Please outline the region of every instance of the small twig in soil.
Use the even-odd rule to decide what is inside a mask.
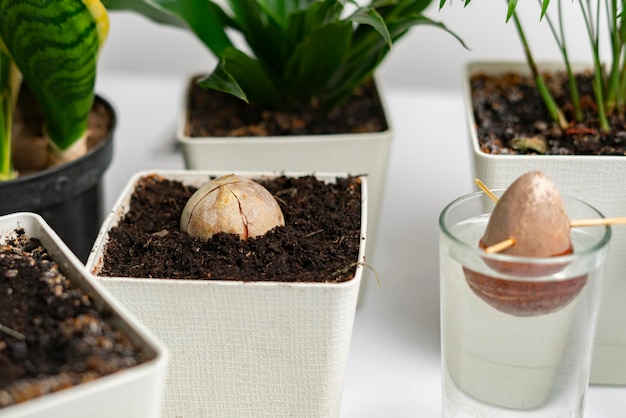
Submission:
[[[294,187],[292,188],[291,188],[280,190],[275,193],[275,196],[279,196],[284,194],[288,194],[292,196],[293,197],[297,193],[298,189]]]
[[[320,233],[324,231],[324,229],[321,229],[314,231],[304,236],[304,238],[309,238]]]
[[[2,332],[19,340],[24,340],[26,339],[25,335],[8,327],[7,327],[0,323],[0,332]]]
[[[381,286],[380,278],[378,273],[372,266],[367,264],[368,263],[360,262],[353,262],[355,263],[351,263],[345,267],[336,271],[332,273],[332,276],[337,276],[342,274],[346,274],[352,268],[360,265],[369,268],[374,274],[376,278],[377,286],[379,289]]]

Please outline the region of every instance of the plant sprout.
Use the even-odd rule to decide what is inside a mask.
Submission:
[[[22,79],[32,92],[41,109],[45,122],[44,131],[49,140],[50,164],[63,163],[84,154],[87,148],[87,126],[88,116],[93,104],[97,58],[108,32],[108,15],[100,0],[0,0],[0,179],[10,179],[16,176],[11,163],[11,126],[16,99]]]
[[[593,70],[593,88],[599,126],[601,130],[607,131],[611,129],[610,117],[618,117],[623,119],[626,108],[626,56],[624,52],[626,45],[626,30],[623,1],[611,0],[598,1],[584,0],[572,0],[571,3],[577,3],[584,22],[592,54]],[[554,121],[564,130],[575,124],[583,121],[583,114],[580,103],[578,87],[569,57],[564,25],[562,0],[557,0],[556,23],[549,14],[550,0],[537,0],[541,18],[548,24],[553,38],[560,51],[568,78],[571,101],[574,107],[573,120],[568,121],[555,101],[538,69],[521,22],[516,12],[518,0],[506,0],[508,6],[506,19],[507,23],[512,19],[523,47],[527,62],[534,78],[537,89]],[[599,48],[602,36],[600,30],[602,15],[606,20],[608,41],[610,45],[611,55],[608,64],[601,61]],[[440,9],[446,4],[447,0],[440,0]],[[464,0],[464,6],[468,5],[472,0]]]
[[[104,0],[106,8],[133,10],[159,22],[174,23],[188,27],[220,61],[210,75],[199,81],[202,86],[231,94],[243,100],[270,109],[291,110],[308,107],[325,112],[345,102],[357,87],[368,80],[389,51],[392,44],[416,25],[433,25],[447,31],[445,26],[426,17],[422,12],[433,0],[373,0],[370,4],[360,5],[353,1],[337,0],[226,0],[228,8],[222,8],[211,0]],[[250,53],[238,48],[229,36],[233,32],[242,34]]]

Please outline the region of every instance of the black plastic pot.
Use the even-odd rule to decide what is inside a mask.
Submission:
[[[106,106],[111,115],[111,128],[105,140],[90,150],[88,154],[69,163],[5,182],[0,182],[0,215],[18,212],[33,212],[42,216],[81,261],[86,262],[90,251],[104,218],[104,193],[102,181],[105,172],[112,160],[113,152],[113,134],[115,129],[116,119],[114,110],[110,104],[100,97],[95,98]]]

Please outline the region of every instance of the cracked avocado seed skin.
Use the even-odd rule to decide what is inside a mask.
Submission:
[[[208,239],[218,233],[225,233],[237,235],[243,240],[260,236],[278,226],[284,226],[284,218],[281,210],[275,198],[261,185],[249,179],[232,174],[211,181],[203,185],[190,197],[183,210],[180,223],[181,229],[193,237]]]

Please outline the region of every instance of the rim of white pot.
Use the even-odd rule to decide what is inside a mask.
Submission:
[[[481,150],[475,128],[476,124],[473,111],[471,96],[470,76],[475,73],[481,71],[497,74],[512,70],[528,75],[530,71],[526,63],[522,61],[472,61],[467,64],[465,68],[465,76],[463,82],[463,90],[465,102],[466,119],[469,128],[472,151],[475,154],[486,160],[508,160],[512,162],[519,160],[526,160],[530,158],[540,158],[544,161],[570,159],[577,160],[588,159],[592,158],[600,162],[604,160],[609,161],[626,158],[624,156],[614,155],[522,155],[492,154],[486,153]],[[549,61],[547,62],[538,62],[537,64],[541,70],[555,70],[563,67],[562,63]],[[573,63],[574,70],[580,70],[590,68],[589,64],[579,63]]]
[[[102,225],[86,264],[88,270],[100,280],[114,280],[118,282],[127,282],[140,280],[145,283],[168,283],[175,286],[185,285],[206,286],[245,286],[263,288],[272,288],[277,286],[303,288],[321,288],[330,286],[334,288],[351,287],[360,281],[365,264],[366,237],[367,223],[367,176],[354,176],[361,181],[361,213],[360,244],[353,277],[348,281],[327,283],[321,282],[251,281],[229,280],[212,280],[153,278],[115,277],[97,276],[102,264],[102,252],[108,238],[108,230],[117,224],[128,210],[130,197],[138,181],[143,177],[152,175],[163,176],[168,179],[178,180],[189,183],[191,178],[194,185],[199,186],[213,177],[217,177],[233,173],[243,177],[255,178],[280,176],[297,177],[312,175],[319,179],[326,181],[331,181],[336,178],[345,178],[350,175],[342,173],[267,172],[192,170],[144,170],[134,174],[118,197],[113,209],[108,215]]]
[[[197,74],[186,77],[179,108],[176,132],[177,141],[187,145],[210,144],[218,142],[222,142],[226,139],[240,144],[253,143],[257,143],[261,140],[267,143],[274,143],[279,144],[291,141],[307,142],[330,141],[336,141],[342,137],[348,139],[357,135],[367,139],[376,140],[382,137],[388,137],[393,132],[389,110],[385,96],[380,87],[380,83],[376,81],[376,87],[377,93],[381,106],[387,129],[377,132],[355,133],[344,133],[320,135],[299,135],[265,136],[261,137],[257,136],[223,137],[224,136],[208,137],[191,137],[185,133],[185,129],[187,118],[187,98],[191,89],[190,80],[202,74]]]
[[[118,301],[88,272],[85,266],[73,253],[39,214],[28,212],[18,212],[0,217],[0,233],[10,233],[17,228],[24,228],[27,236],[39,239],[46,250],[72,284],[80,288],[92,298],[95,307],[100,311],[110,312],[114,327],[124,333],[134,345],[144,351],[149,357],[146,361],[131,367],[55,392],[43,395],[25,402],[7,407],[0,411],[1,417],[35,417],[51,408],[60,413],[67,403],[70,408],[84,397],[91,399],[100,397],[105,389],[116,390],[116,386],[133,387],[138,386],[136,397],[148,396],[156,402],[160,402],[160,390],[153,392],[157,386],[163,386],[169,354],[163,344]],[[116,392],[108,392],[107,396],[114,396]],[[106,407],[101,413],[106,414]],[[102,416],[96,413],[97,418]],[[153,397],[158,394],[159,398]]]

